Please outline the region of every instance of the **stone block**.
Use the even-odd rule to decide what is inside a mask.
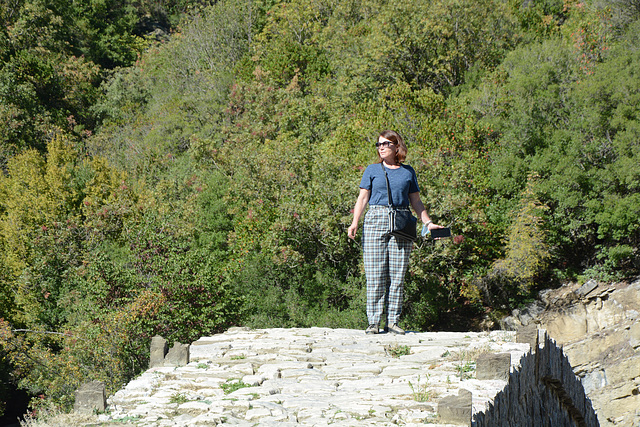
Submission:
[[[160,367],[164,366],[164,360],[167,353],[168,348],[166,340],[160,336],[157,335],[152,338],[150,348],[150,355],[149,368]]]
[[[491,354],[489,353],[480,355],[476,361],[476,378],[479,380],[501,380],[508,381],[511,364],[511,353],[501,353]]]
[[[189,344],[183,344],[176,342],[168,352],[164,359],[164,367],[171,367],[186,366],[189,362]]]
[[[94,381],[83,384],[75,393],[75,398],[74,411],[80,413],[86,413],[90,414],[96,411],[101,412],[105,411],[106,407],[106,398],[105,385],[100,381]]]
[[[596,288],[597,288],[598,284],[595,280],[592,279],[583,284],[575,293],[580,297],[584,297],[588,295],[590,293]]]
[[[449,396],[445,397],[439,401],[437,410],[439,418],[439,423],[444,424],[449,424],[471,426],[472,408],[472,394],[470,391],[460,388],[458,396]]]
[[[516,343],[526,343],[530,344],[531,351],[534,352],[536,351],[538,340],[538,328],[536,324],[532,324],[519,328],[516,332]]]

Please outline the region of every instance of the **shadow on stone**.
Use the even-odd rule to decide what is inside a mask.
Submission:
[[[475,414],[473,426],[480,427],[530,425],[526,421],[537,420],[535,425],[561,427],[597,427],[599,423],[593,407],[580,381],[575,375],[566,355],[547,334],[544,330],[540,330],[540,340],[537,329],[535,335],[538,344],[520,360],[520,368],[511,373],[506,387],[494,397],[493,403],[485,411]],[[529,339],[533,339],[533,335],[529,335]]]

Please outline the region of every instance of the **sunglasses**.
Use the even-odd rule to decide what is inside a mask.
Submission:
[[[382,142],[376,142],[376,144],[375,145],[378,150],[381,147],[387,147],[396,145],[392,142],[388,141],[384,141]]]

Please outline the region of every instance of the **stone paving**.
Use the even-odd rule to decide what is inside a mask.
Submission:
[[[529,348],[529,344],[515,344],[515,332],[497,331],[482,333],[425,332],[419,333],[409,332],[403,336],[391,334],[365,335],[363,331],[327,328],[250,330],[245,328],[234,328],[222,334],[202,338],[191,345],[189,365],[178,367],[160,367],[150,369],[109,398],[107,412],[98,417],[102,424],[150,426],[182,426],[227,424],[268,426],[307,425],[319,426],[330,425],[354,426],[365,425],[416,425],[445,426],[438,423],[437,406],[441,398],[457,394],[460,388],[472,392],[473,412],[483,411],[488,403],[506,384],[505,380],[475,380],[475,360],[482,353],[511,353],[512,370]]]

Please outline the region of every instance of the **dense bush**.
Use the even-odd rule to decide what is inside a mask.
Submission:
[[[365,326],[365,286],[359,237],[353,242],[346,235],[363,169],[377,159],[373,143],[380,129],[392,128],[404,135],[409,147],[407,162],[417,170],[422,199],[436,222],[451,226],[454,237],[440,241],[423,240],[415,246],[407,276],[403,325],[414,330],[475,327],[485,315],[495,318],[536,295],[537,290],[568,280],[620,280],[639,273],[640,141],[640,20],[633,2],[557,1],[379,1],[367,0],[79,1],[70,6],[56,0],[22,0],[0,4],[0,164],[0,349],[4,360],[0,373],[21,388],[68,409],[75,389],[84,380],[102,379],[111,392],[146,367],[149,338],[158,333],[173,341],[187,342],[238,324],[256,327],[325,326],[359,328]]]

